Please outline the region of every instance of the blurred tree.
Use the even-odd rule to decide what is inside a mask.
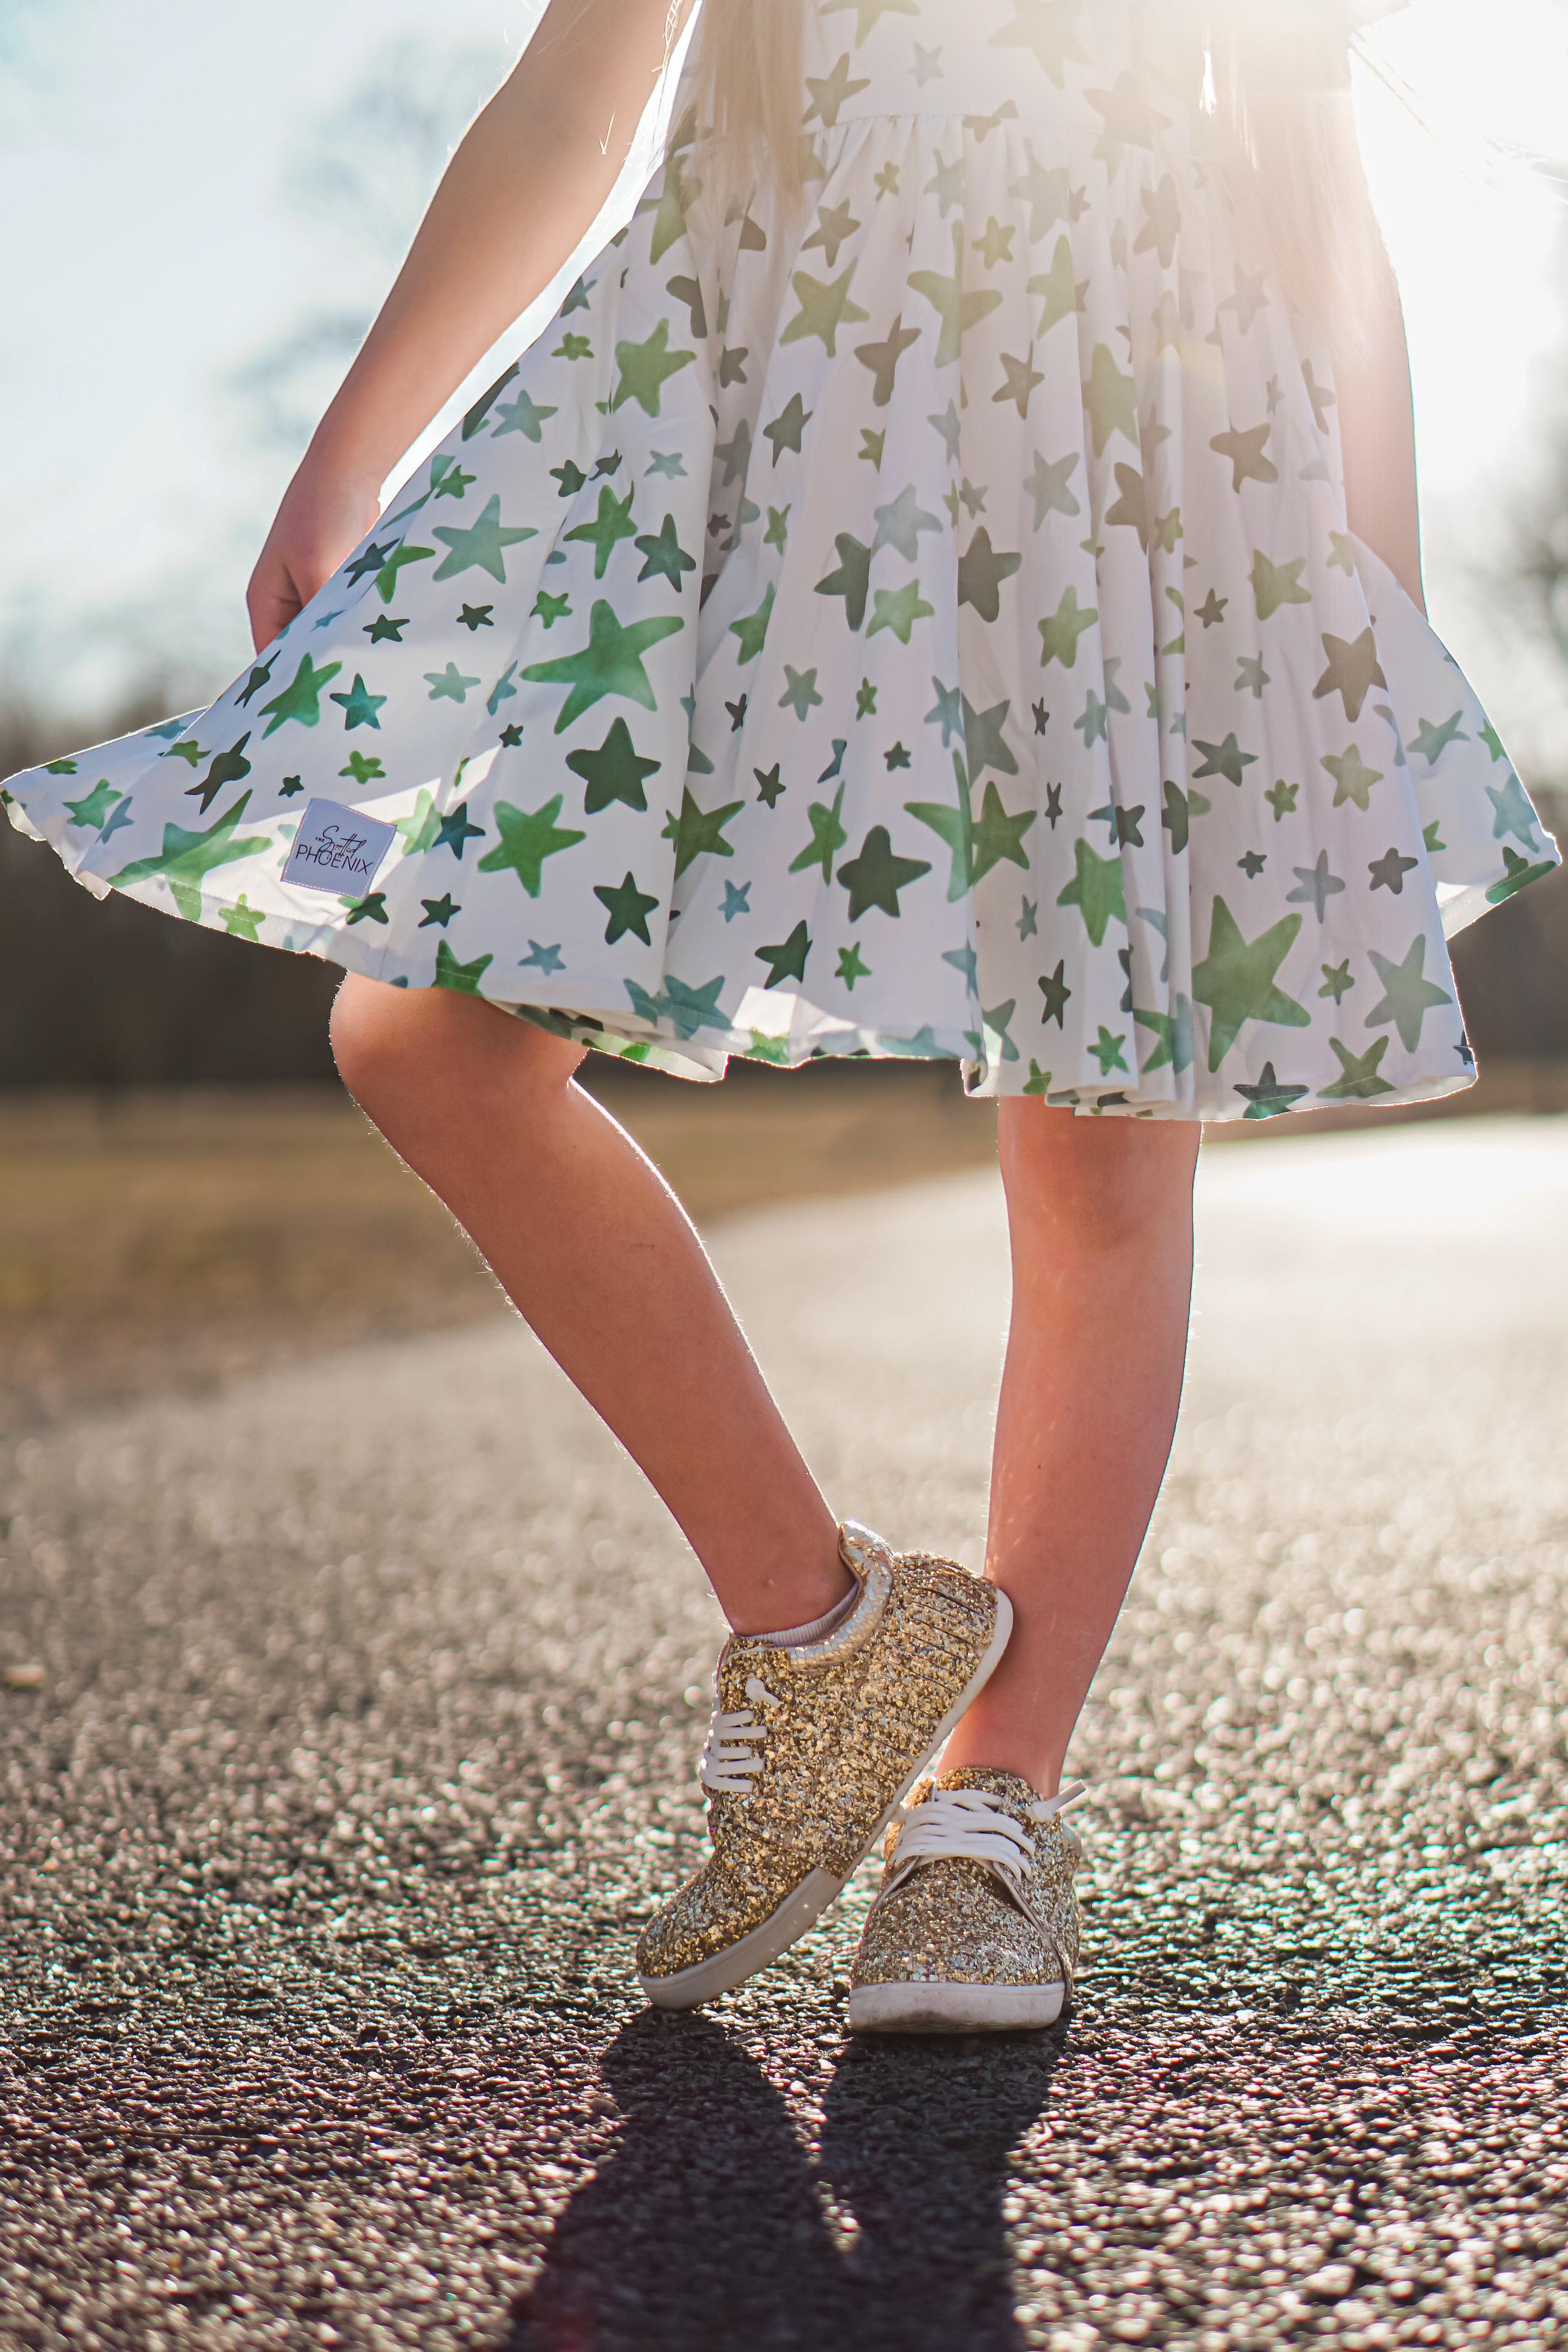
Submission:
[[[306,131],[285,173],[281,198],[339,257],[322,271],[335,288],[334,299],[307,312],[284,338],[259,353],[231,379],[250,432],[268,446],[301,449],[387,289],[458,135],[509,66],[509,56],[488,47],[448,47],[412,37],[398,43],[342,103],[319,117]]]

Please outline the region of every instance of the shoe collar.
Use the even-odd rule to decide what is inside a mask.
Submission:
[[[883,1616],[893,1582],[893,1554],[885,1540],[858,1520],[847,1519],[838,1528],[838,1554],[860,1588],[854,1607],[834,1631],[815,1643],[782,1646],[757,1644],[739,1636],[726,1645],[725,1659],[744,1651],[748,1658],[748,1671],[754,1671],[765,1680],[770,1667],[784,1660],[795,1671],[836,1667],[858,1652],[875,1632]]]

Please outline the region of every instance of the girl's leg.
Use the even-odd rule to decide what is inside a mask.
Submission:
[[[693,1228],[665,1182],[618,1124],[572,1079],[584,1051],[478,998],[433,990],[404,991],[351,974],[334,1003],[331,1040],[342,1076],[366,1113],[466,1229],[527,1322],[641,1467],[683,1528],[734,1628],[753,1633],[804,1624],[837,1604],[851,1582],[837,1556],[835,1520],[778,1412]]]
[[[1200,1132],[1196,1125],[1075,1117],[1034,1101],[1010,1100],[1000,1106],[999,1140],[1011,1234],[1014,1298],[994,1442],[986,1571],[1012,1598],[1016,1628],[1001,1664],[947,1745],[943,1769],[987,1767],[1018,1772],[1046,1796],[1057,1792],[1068,1742],[1124,1597],[1168,1457],[1178,1407],[1188,1330],[1193,1259],[1192,1187]]]

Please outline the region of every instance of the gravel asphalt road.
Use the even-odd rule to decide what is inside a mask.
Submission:
[[[0,1461],[0,1668],[42,1665],[41,1687],[0,1687],[5,1876],[0,2160],[0,2345],[174,2352],[334,2346],[475,2352],[999,2352],[1022,2346],[1558,2345],[1568,2341],[1568,2162],[1563,2128],[1568,1802],[1563,1660],[1568,1631],[1568,1122],[1542,1118],[1221,1146],[1205,1154],[1195,1356],[1171,1483],[1073,1761],[1091,1784],[1087,1968],[1075,2013],[1049,2036],[853,2047],[843,2033],[848,1959],[869,1881],[745,1994],[685,2020],[647,2013],[627,1974],[634,1922],[698,1851],[697,1764],[718,1621],[694,1570],[622,1459],[524,1332],[504,1325],[384,1347],[34,1435]],[[835,1500],[901,1539],[978,1558],[1006,1276],[994,1182],[969,1177],[731,1223],[717,1243],[733,1292]]]

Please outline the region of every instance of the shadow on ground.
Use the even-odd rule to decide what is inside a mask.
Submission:
[[[516,2305],[504,2352],[539,2352],[630,2343],[695,2347],[898,2344],[911,2352],[963,2346],[986,2352],[1020,2345],[1004,2202],[1018,2147],[1047,2105],[1060,2048],[1053,2038],[1035,2035],[977,2050],[944,2041],[848,2048],[837,2063],[825,2097],[818,2150],[808,2149],[786,2097],[716,2022],[646,2015],[627,2025],[605,2054],[601,2068],[625,2120],[606,2162],[563,2215],[546,2247],[538,2284]]]

